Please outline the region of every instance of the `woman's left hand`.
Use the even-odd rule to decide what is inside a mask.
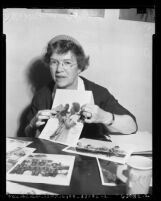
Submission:
[[[83,105],[81,108],[82,115],[85,117],[84,122],[87,123],[104,123],[108,121],[109,120],[110,122],[111,115],[110,117],[110,113],[107,112],[102,109],[98,106],[93,104],[85,104],[87,105]]]

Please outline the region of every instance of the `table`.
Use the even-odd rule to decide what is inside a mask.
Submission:
[[[96,158],[84,156],[76,154],[72,154],[65,152],[61,150],[67,146],[60,144],[48,141],[43,139],[37,138],[22,137],[18,137],[13,139],[18,139],[27,141],[31,141],[34,142],[26,147],[29,147],[36,148],[35,153],[57,154],[70,155],[74,155],[75,159],[74,166],[71,178],[70,186],[64,186],[45,184],[34,183],[18,182],[17,183],[25,185],[29,187],[37,188],[37,189],[64,195],[117,195],[126,194],[126,186],[122,182],[117,186],[103,186],[101,182],[101,179],[99,173],[99,169],[97,163]],[[149,194],[153,193],[152,192],[152,189],[150,186]]]

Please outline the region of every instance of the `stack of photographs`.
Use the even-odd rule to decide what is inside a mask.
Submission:
[[[27,155],[32,153],[37,149],[33,148],[25,147],[32,143],[32,141],[26,141],[17,139],[7,138],[6,139],[6,146],[7,144],[6,153],[6,172],[8,172],[19,160],[25,156],[27,156]]]
[[[6,151],[8,152],[13,150],[19,147],[25,147],[32,143],[32,141],[26,141],[18,139],[8,138],[6,138]]]
[[[8,172],[21,158],[29,154],[30,154],[36,150],[35,148],[30,148],[26,147],[20,148],[22,147],[18,147],[13,150],[7,152],[6,155],[6,172]]]

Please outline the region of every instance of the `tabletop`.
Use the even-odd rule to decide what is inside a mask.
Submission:
[[[126,194],[126,188],[125,184],[121,182],[116,186],[104,186],[102,185],[99,171],[99,168],[97,164],[96,158],[92,157],[85,156],[77,154],[73,154],[62,151],[66,146],[61,144],[56,143],[46,140],[38,138],[20,137],[16,138],[13,139],[19,139],[27,141],[32,141],[32,143],[26,147],[36,148],[37,149],[33,152],[35,153],[56,154],[70,155],[74,155],[75,157],[74,167],[72,173],[70,184],[69,186],[64,186],[47,184],[19,182],[15,182],[21,184],[22,184],[26,186],[36,188],[40,190],[46,191],[63,195],[117,195]],[[152,189],[150,186],[149,193],[150,194],[152,193]]]

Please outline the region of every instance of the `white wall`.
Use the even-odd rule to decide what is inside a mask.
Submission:
[[[155,24],[153,23],[124,20],[119,20],[119,9],[112,9],[106,10],[105,18],[91,17],[81,17],[59,14],[53,14],[41,13],[40,9],[3,9],[3,31],[6,36],[6,69],[6,122],[7,136],[16,136],[19,125],[20,116],[25,108],[30,102],[33,96],[29,82],[27,80],[27,74],[29,65],[38,57],[43,54],[48,41],[57,34],[68,34],[76,38],[83,46],[87,55],[90,55],[90,66],[86,71],[82,73],[85,77],[109,89],[112,94],[118,99],[120,103],[132,112],[136,117],[138,122],[139,130],[152,132],[152,36],[155,30]]]

